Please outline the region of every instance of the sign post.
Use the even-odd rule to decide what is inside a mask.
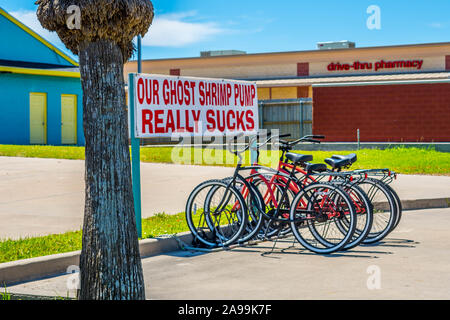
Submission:
[[[129,101],[133,188],[137,227],[139,236],[142,237],[140,163],[140,139],[160,137],[170,138],[175,134],[179,136],[197,137],[245,134],[249,136],[257,135],[259,127],[259,120],[257,88],[254,82],[219,79],[203,79],[199,78],[141,74],[129,74]],[[252,161],[256,161],[256,151],[251,151]]]
[[[128,84],[129,92],[129,105],[130,127],[131,150],[132,168],[132,179],[134,202],[137,229],[138,237],[142,239],[142,229],[141,194],[141,186],[140,163],[140,139],[136,137],[135,119],[135,115],[134,106],[135,106],[134,83],[135,74],[129,74],[129,80]]]

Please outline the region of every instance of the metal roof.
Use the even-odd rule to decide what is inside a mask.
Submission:
[[[409,80],[413,81],[426,80],[450,80],[450,72],[433,72],[431,73],[410,73],[375,75],[357,75],[351,76],[347,75],[343,76],[323,77],[293,78],[289,79],[263,80],[257,80],[256,83],[258,87],[267,87],[308,86],[318,84],[341,83],[381,82],[398,81],[405,81]]]
[[[419,47],[426,48],[424,47],[446,46],[450,45],[450,42],[432,42],[430,43],[406,44],[395,45],[391,45],[364,47],[359,47],[343,49],[339,49],[319,50],[317,49],[305,50],[273,52],[272,51],[255,53],[248,53],[244,55],[213,56],[209,57],[186,57],[168,58],[146,59],[141,60],[144,62],[171,61],[182,60],[191,60],[214,59],[228,58],[231,59],[238,57],[245,57],[250,58],[260,56],[274,55],[297,54],[316,54],[320,55],[329,52],[335,52],[337,53],[350,51],[354,52],[370,50],[379,50],[395,48],[410,48]],[[127,63],[136,63],[138,60],[131,60]]]

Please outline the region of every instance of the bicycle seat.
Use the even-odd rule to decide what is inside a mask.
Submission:
[[[334,169],[341,169],[349,166],[352,165],[353,161],[352,163],[350,159],[341,159],[329,158],[324,161]]]
[[[307,163],[305,167],[305,169],[308,173],[317,172],[326,172],[328,169],[326,165],[324,164],[315,164]]]
[[[286,156],[287,159],[297,165],[306,162],[314,160],[312,155],[305,155],[293,153],[287,153]]]
[[[357,155],[355,154],[351,154],[346,156],[338,155],[333,155],[332,158],[340,160],[349,160],[351,165],[357,161]]]

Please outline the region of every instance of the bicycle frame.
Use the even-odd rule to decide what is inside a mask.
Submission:
[[[287,150],[283,150],[283,152],[278,163],[278,167],[275,174],[269,180],[255,170],[252,170],[250,178],[259,177],[267,187],[267,192],[262,196],[266,204],[271,202],[277,209],[280,206],[274,194],[276,186],[286,187],[286,189],[282,196],[281,203],[286,195],[284,193],[289,190],[296,194],[301,191],[301,186],[305,186],[308,184],[318,182],[318,179],[314,178],[313,174],[309,173],[298,166],[284,161]],[[328,176],[328,182],[334,181],[332,179],[342,178],[351,182],[352,178],[350,173],[336,172],[332,171],[325,174],[317,174],[320,176],[324,177]],[[299,179],[296,176],[296,179],[289,182],[286,177],[279,174],[290,175],[293,171],[295,176],[300,173],[304,178]],[[356,208],[357,212],[365,212],[365,208],[359,204],[357,200],[352,198],[354,204]],[[257,150],[258,154],[257,161],[253,166],[258,168],[262,167],[258,164],[259,156],[259,147]],[[321,206],[328,199],[324,198],[322,201]],[[282,183],[276,183],[280,179]],[[243,194],[245,198],[249,194]],[[306,206],[306,203],[302,203],[302,206]],[[373,170],[374,173],[379,171]],[[334,214],[329,217],[332,218]]]
[[[246,182],[248,178],[252,182],[255,177],[260,177],[269,188],[263,198],[265,203],[268,192],[271,199],[275,205],[276,211],[274,217],[268,216],[265,210],[261,210],[261,213],[270,220],[289,222],[299,222],[300,220],[291,221],[289,218],[278,218],[280,215],[279,205],[274,194],[274,190],[273,186],[278,186],[282,188],[282,195],[279,202],[282,203],[287,196],[289,190],[297,194],[307,185],[306,181],[311,178],[311,183],[318,182],[312,178],[310,173],[306,172],[294,164],[290,164],[283,161],[286,152],[284,150],[280,159],[277,170],[259,165],[261,164],[256,163],[249,167],[243,167],[241,154],[249,149],[251,144],[249,144],[242,152],[233,151],[231,148],[231,140],[229,146],[229,150],[240,158],[233,177],[229,183],[231,186],[236,180],[238,178]],[[258,170],[265,169],[275,173],[270,180],[266,179]],[[250,190],[246,184],[241,192],[244,198],[248,197]],[[247,179],[238,173],[245,170],[250,170],[250,175]],[[327,216],[331,218],[341,215],[336,209]],[[326,196],[321,199],[320,206],[323,206],[329,200]],[[299,180],[296,176],[297,173],[302,173],[306,177],[302,180]],[[301,207],[306,208],[308,204],[302,200]],[[277,179],[282,179],[283,183],[279,184],[275,183]],[[259,148],[257,148],[257,163],[259,159]],[[303,212],[306,213],[313,213],[311,219],[315,219],[314,212]],[[332,173],[328,173],[331,179],[333,175]],[[286,167],[290,169],[290,171],[286,170]],[[266,143],[272,139],[271,137]]]

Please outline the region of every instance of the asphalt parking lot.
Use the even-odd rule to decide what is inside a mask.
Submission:
[[[378,245],[359,247],[350,251],[327,256],[320,256],[304,250],[290,238],[278,242],[274,251],[272,242],[211,253],[178,251],[143,259],[143,264],[147,299],[160,300],[210,300],[214,299],[229,300],[260,300],[345,299],[450,299],[450,209],[434,209],[406,212],[400,225],[387,239]],[[67,290],[67,283],[73,275],[59,276],[7,287],[8,292],[19,294],[74,296],[74,290]]]

